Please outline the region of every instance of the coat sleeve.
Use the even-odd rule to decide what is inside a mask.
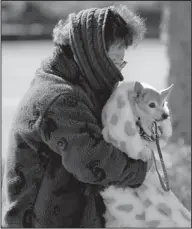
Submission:
[[[96,117],[89,107],[82,101],[77,102],[77,101],[70,98],[66,98],[66,95],[60,95],[49,107],[42,117],[40,126],[39,126],[41,135],[44,142],[55,152],[61,155],[63,166],[79,180],[86,183],[105,186],[112,184],[123,187],[129,186],[130,187],[137,187],[141,185],[146,176],[147,164],[140,160],[133,160],[110,144],[104,141],[101,131],[101,127]]]

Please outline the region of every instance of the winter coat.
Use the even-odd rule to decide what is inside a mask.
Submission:
[[[104,227],[102,215],[105,209],[102,199],[97,190],[112,184],[122,187],[128,186],[137,187],[142,184],[146,174],[146,163],[131,159],[110,144],[105,142],[101,133],[102,128],[101,117],[102,108],[109,97],[116,82],[120,81],[119,77],[110,77],[107,73],[105,80],[110,87],[104,86],[99,89],[98,85],[103,85],[103,75],[97,78],[98,84],[93,84],[87,73],[85,74],[79,66],[78,58],[74,61],[74,50],[68,45],[56,45],[52,56],[44,61],[38,70],[29,88],[18,106],[12,125],[9,141],[9,145],[6,157],[2,191],[3,195],[2,222],[3,227],[82,227]]]

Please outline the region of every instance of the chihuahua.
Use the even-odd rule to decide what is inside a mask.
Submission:
[[[167,104],[167,99],[173,87],[173,85],[163,90],[159,91],[147,84],[138,82],[121,82],[116,87],[114,91],[102,110],[103,135],[104,139],[122,151],[128,154],[128,156],[134,159],[141,159],[145,161],[149,160],[151,157],[151,150],[156,149],[155,140],[154,122],[156,122],[158,127],[158,133],[161,148],[165,146],[168,139],[172,134],[172,129],[169,110]]]

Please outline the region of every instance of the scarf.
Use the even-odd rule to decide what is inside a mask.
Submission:
[[[111,94],[113,88],[116,83],[123,80],[123,77],[121,73],[109,57],[106,50],[104,38],[104,32],[106,24],[106,20],[110,7],[106,8],[98,9],[94,8],[80,11],[78,14],[70,14],[69,19],[70,27],[69,25],[70,30],[69,33],[70,45],[74,54],[75,59],[79,66],[91,89],[97,93],[103,91],[101,92],[106,92],[107,95]]]
[[[103,9],[94,8],[83,10],[76,14],[74,13],[70,14],[68,20],[64,22],[60,21],[54,31],[54,35],[57,36],[57,43],[61,44],[56,46],[53,56],[50,60],[46,62],[44,69],[48,67],[47,71],[54,70],[50,73],[55,73],[65,79],[75,84],[81,85],[94,94],[94,97],[98,99],[102,108],[110,96],[116,83],[123,80],[123,76],[108,55],[105,45],[104,36],[104,32],[106,24],[106,19],[108,15],[110,7],[102,8]]]

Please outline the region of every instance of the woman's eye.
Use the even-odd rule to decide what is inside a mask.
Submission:
[[[150,103],[149,106],[151,108],[155,108],[156,107],[155,103]]]

